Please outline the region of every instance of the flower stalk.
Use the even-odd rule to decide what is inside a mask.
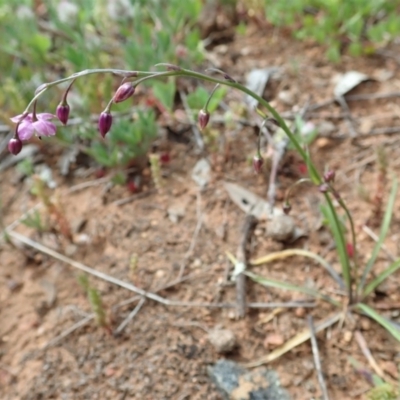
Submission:
[[[297,139],[295,135],[289,128],[281,116],[270,103],[247,87],[239,83],[224,72],[219,70],[210,71],[222,74],[222,79],[202,73],[167,64],[158,65],[168,70],[162,72],[146,71],[132,71],[116,69],[99,69],[85,70],[55,81],[40,86],[32,99],[27,106],[24,112],[17,120],[12,119],[17,123],[17,136],[13,139],[28,140],[35,130],[39,133],[48,136],[55,134],[55,130],[44,114],[36,114],[35,108],[37,99],[45,92],[55,86],[65,82],[70,82],[83,77],[95,74],[113,74],[123,78],[123,83],[125,79],[139,78],[131,82],[124,82],[124,90],[117,96],[117,92],[99,118],[99,131],[104,138],[112,126],[111,103],[125,100],[131,96],[139,84],[148,80],[173,76],[189,78],[211,83],[215,86],[205,106],[203,121],[198,123],[205,127],[207,123],[208,104],[216,89],[221,85],[238,90],[256,100],[260,107],[266,110],[266,117],[274,119],[284,132],[298,153],[306,164],[312,183],[318,186],[328,183],[330,189],[323,193],[328,206],[332,213],[335,231],[341,232],[340,222],[330,196],[334,196],[347,215],[350,224],[354,249],[354,264],[357,268],[357,254],[354,224],[349,211],[337,192],[331,186],[331,180],[322,177],[311,160],[307,151]],[[342,274],[347,286],[350,304],[353,302],[353,287],[350,259],[348,257],[342,261]],[[257,148],[257,160],[253,160],[261,169],[260,162],[261,157],[260,150],[260,131]],[[67,110],[63,109],[57,114],[62,123],[68,119]],[[340,233],[338,246],[345,249],[346,243],[344,234]],[[21,136],[22,126],[29,130],[25,136]],[[19,144],[12,144],[14,151],[18,150]],[[28,113],[33,107],[33,114]],[[259,113],[265,114],[260,108]],[[63,108],[67,105],[62,103]]]

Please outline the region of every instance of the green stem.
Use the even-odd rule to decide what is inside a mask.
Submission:
[[[335,209],[333,205],[332,201],[328,193],[324,193],[324,196],[327,202],[329,208],[331,209],[335,225],[338,233],[339,231],[339,236],[340,244],[341,250],[347,254],[346,249],[346,244],[341,225]],[[348,292],[349,302],[351,305],[353,302],[353,295],[352,282],[351,269],[348,255],[343,259],[344,265],[340,266],[342,267],[342,274],[346,284]]]
[[[212,91],[208,98],[206,103],[204,107],[204,110],[207,114],[208,110],[208,106],[215,92],[218,88],[220,85],[221,84],[217,84]]]
[[[353,260],[354,260],[354,282],[357,286],[358,276],[358,255],[356,238],[354,222],[350,212],[347,206],[344,201],[340,198],[338,201],[340,205],[343,209],[345,212],[350,224],[354,254]]]

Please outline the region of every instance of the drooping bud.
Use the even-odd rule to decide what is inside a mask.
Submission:
[[[122,102],[126,100],[133,95],[135,91],[135,88],[131,83],[127,82],[123,84],[117,89],[117,90],[114,95],[113,98],[114,103],[118,103]]]
[[[69,117],[70,108],[68,104],[64,101],[61,101],[57,107],[56,111],[56,115],[60,121],[63,125],[66,125]]]
[[[202,130],[206,127],[208,123],[210,118],[210,114],[204,110],[202,108],[199,112],[198,117],[198,121],[199,125]]]
[[[256,173],[260,173],[262,168],[263,162],[263,158],[259,155],[255,155],[253,158],[253,168]]]
[[[321,193],[327,193],[329,191],[329,187],[326,183],[322,183],[318,188]]]
[[[111,128],[112,124],[112,114],[108,111],[103,111],[100,115],[98,123],[98,128],[101,135],[104,138]]]
[[[289,214],[292,208],[290,204],[287,201],[283,206],[283,212],[287,215]]]
[[[17,138],[11,138],[8,144],[8,148],[9,152],[15,155],[19,154],[21,152],[22,148],[23,145],[21,140],[20,139],[16,137]]]
[[[326,172],[325,173],[323,177],[325,182],[333,182],[335,178],[335,171],[333,170],[329,170]]]

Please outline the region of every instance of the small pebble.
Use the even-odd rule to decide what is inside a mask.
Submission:
[[[209,341],[218,353],[226,353],[232,351],[236,345],[236,339],[234,334],[231,330],[227,329],[222,329],[216,328],[209,331],[208,336]]]
[[[283,344],[284,343],[284,339],[282,335],[276,333],[272,333],[268,335],[265,337],[263,344],[265,348],[277,347]]]
[[[283,242],[288,241],[293,237],[295,230],[295,224],[293,218],[288,215],[279,215],[275,216],[267,222],[266,231],[267,229],[267,235],[274,240]]]
[[[197,258],[193,261],[192,266],[194,268],[200,268],[202,266],[202,262],[201,259]]]
[[[305,316],[306,312],[305,308],[296,308],[295,313],[296,317],[301,318],[303,318]]]
[[[351,341],[353,334],[351,331],[345,331],[343,337],[344,341],[347,343],[349,343]]]
[[[362,330],[366,331],[370,330],[371,326],[371,324],[370,320],[366,318],[362,318],[361,321],[361,326]]]

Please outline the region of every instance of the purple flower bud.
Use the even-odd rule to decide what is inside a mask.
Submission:
[[[290,204],[289,203],[285,203],[283,206],[283,212],[287,215],[289,214],[292,208]]]
[[[262,168],[263,162],[263,158],[261,156],[257,155],[253,157],[253,166],[254,170],[256,173],[260,173]]]
[[[11,138],[8,144],[8,148],[9,152],[15,155],[19,154],[21,152],[22,148],[23,145],[21,140],[18,138]]]
[[[134,94],[135,90],[135,88],[131,83],[127,82],[127,83],[122,84],[117,90],[114,95],[113,98],[114,103],[118,103],[122,102],[126,100]]]
[[[329,170],[326,172],[325,173],[323,177],[325,182],[333,182],[335,178],[335,171],[333,170]]]
[[[326,183],[322,183],[318,188],[321,193],[327,193],[329,191],[329,187]]]
[[[56,115],[63,125],[66,125],[69,117],[70,108],[68,104],[65,102],[60,102],[56,110]]]
[[[107,111],[103,111],[100,115],[98,123],[98,128],[101,135],[104,138],[111,128],[112,124],[112,117],[111,113]]]
[[[209,121],[210,117],[210,114],[202,109],[199,111],[198,118],[198,122],[201,129],[204,129],[207,125]]]

